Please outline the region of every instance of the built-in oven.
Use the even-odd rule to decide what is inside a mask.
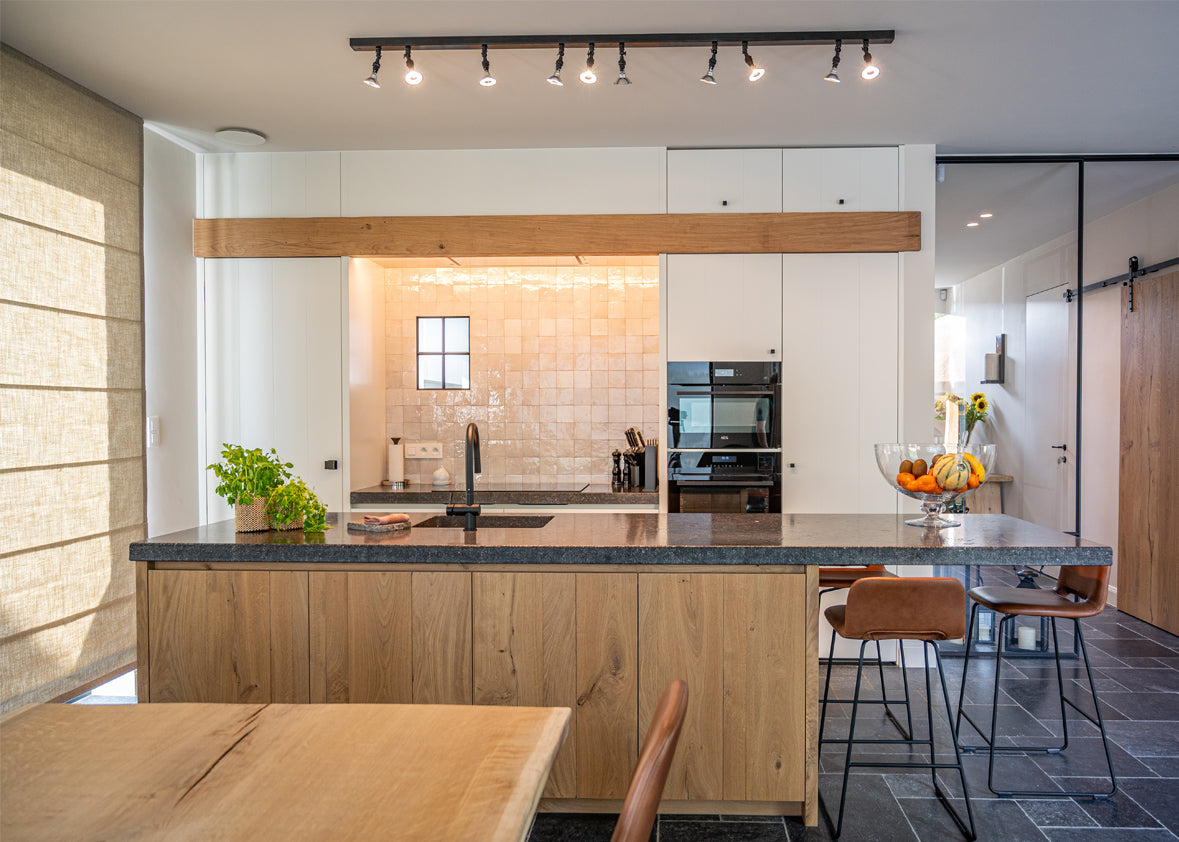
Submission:
[[[669,454],[668,477],[668,511],[674,513],[705,512],[722,512],[756,514],[781,512],[780,452],[728,450],[674,451]]]
[[[716,449],[739,448],[755,449],[780,448],[781,440],[778,419],[780,396],[780,362],[668,362],[668,449]]]

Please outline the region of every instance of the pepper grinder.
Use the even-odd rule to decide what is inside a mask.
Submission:
[[[613,464],[611,480],[612,490],[620,490],[622,486],[621,452],[617,450],[613,450],[612,455]]]

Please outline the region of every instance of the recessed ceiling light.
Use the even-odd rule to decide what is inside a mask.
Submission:
[[[237,127],[228,127],[215,131],[214,136],[217,140],[241,146],[257,146],[266,143],[267,137],[262,133],[252,129]]]
[[[966,227],[977,227],[981,224],[977,221],[967,222]]]
[[[983,212],[978,215],[982,219],[989,219],[993,217],[993,213],[989,212]]]

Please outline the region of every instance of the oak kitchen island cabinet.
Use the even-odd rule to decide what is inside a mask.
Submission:
[[[566,706],[574,710],[570,734],[555,763],[542,808],[617,811],[658,696],[670,681],[683,677],[691,687],[688,713],[662,807],[673,812],[790,814],[817,821],[818,567],[843,564],[940,565],[1110,564],[1111,549],[1001,515],[965,515],[963,526],[938,532],[906,526],[899,515],[558,514],[538,528],[480,527],[476,533],[417,525],[404,533],[349,532],[344,525],[361,513],[330,516],[336,528],[323,533],[235,533],[229,521],[132,543],[131,559],[137,563],[138,687],[141,702],[391,702]]]

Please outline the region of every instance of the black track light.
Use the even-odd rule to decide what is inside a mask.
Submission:
[[[565,49],[565,43],[558,43],[558,54],[555,65],[555,71],[546,81],[550,84],[556,86],[563,86],[560,76],[563,66],[563,60]]]
[[[742,41],[742,52],[744,56],[744,61],[750,69],[748,77],[749,81],[756,82],[765,75],[765,70],[756,64],[753,59],[748,50],[748,41]]]
[[[422,74],[415,69],[410,46],[405,46],[405,61],[407,69],[404,79],[407,84],[413,86],[417,86],[422,82],[423,78]]]
[[[488,54],[488,48],[486,44],[481,47],[482,59],[482,67],[484,72],[479,83],[485,87],[490,87],[495,85],[497,80],[491,75]]]
[[[375,59],[372,66],[372,71],[369,77],[363,80],[365,84],[377,89],[381,87],[377,77],[380,69],[381,53],[381,47],[377,46],[375,50]]]
[[[876,78],[880,75],[880,70],[878,66],[874,64],[871,53],[869,51],[869,39],[864,39],[863,44],[864,66],[861,72],[861,77],[866,80],[871,80]]]
[[[714,77],[714,69],[717,61],[718,45],[717,41],[711,42],[711,54],[707,71],[700,79],[701,82],[716,86],[717,82]]]
[[[619,42],[619,76],[614,85],[621,85],[626,86],[632,84],[627,76],[626,71],[626,55],[624,42]]]
[[[595,44],[590,41],[588,48],[586,68],[581,73],[579,77],[582,82],[586,84],[594,84],[597,80],[597,76],[593,69],[595,61],[594,60]]]
[[[840,82],[837,70],[840,61],[841,47],[841,40],[836,40],[835,45],[835,50],[830,71],[824,78],[827,81],[836,83]]]

